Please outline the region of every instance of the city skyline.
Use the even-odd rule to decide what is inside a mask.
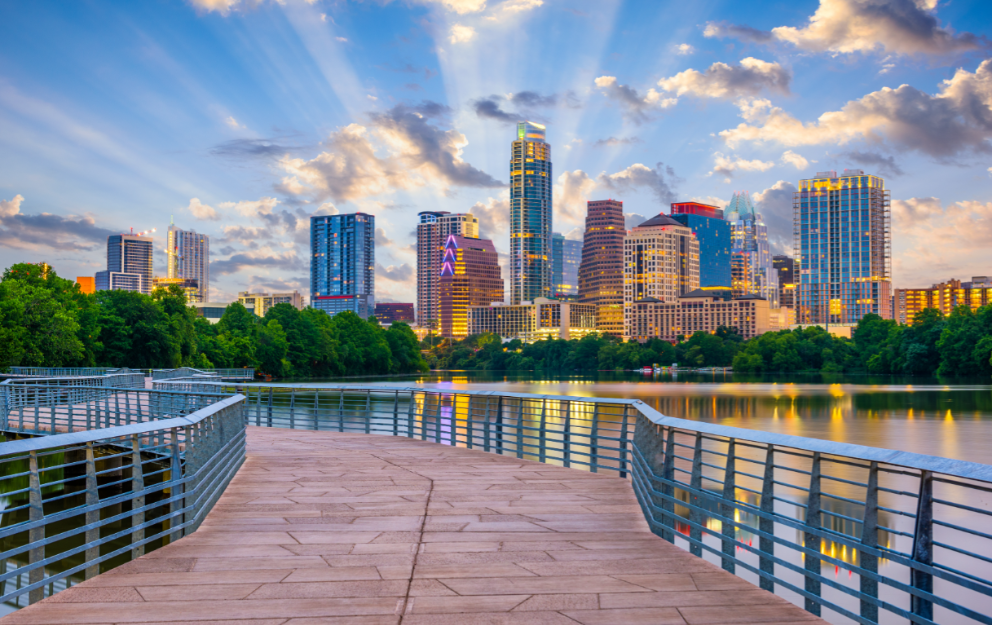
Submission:
[[[984,247],[992,220],[989,119],[992,67],[988,54],[992,7],[976,2],[908,9],[916,20],[871,22],[855,4],[832,0],[811,1],[768,13],[730,3],[693,7],[670,3],[604,2],[431,2],[353,3],[190,0],[96,11],[92,7],[41,2],[5,7],[9,36],[0,43],[0,262],[48,261],[64,276],[91,276],[105,267],[106,238],[132,224],[164,230],[170,213],[182,227],[211,237],[210,300],[232,301],[240,291],[308,292],[309,216],[316,214],[364,212],[376,216],[376,301],[416,301],[415,227],[419,211],[474,213],[508,269],[509,235],[508,147],[516,124],[527,119],[545,125],[554,153],[552,228],[575,240],[584,222],[586,200],[623,199],[629,225],[669,210],[670,202],[699,201],[724,208],[735,191],[750,190],[767,223],[772,254],[792,253],[791,202],[799,182],[827,169],[858,168],[885,178],[893,193],[893,288],[917,287],[986,273]],[[154,244],[154,273],[165,275],[164,235]],[[529,45],[489,50],[511,35]],[[542,63],[522,62],[533,54],[544,54]],[[908,101],[923,113],[909,118]]]

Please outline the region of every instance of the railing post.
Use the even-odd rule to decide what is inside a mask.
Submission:
[[[435,422],[434,426],[435,436],[435,442],[439,444],[441,443],[441,428],[442,402],[443,397],[439,392],[437,395],[437,405],[435,415]]]
[[[474,432],[472,415],[473,409],[473,403],[474,395],[468,395],[467,420],[466,418],[467,424],[466,430],[467,434],[466,439],[466,445],[468,449],[473,449],[473,444]]]
[[[498,396],[496,413],[496,431],[497,439],[496,443],[497,447],[497,453],[502,455],[504,451],[503,442],[503,395]]]
[[[289,420],[289,429],[295,429],[295,401],[296,389],[291,389],[290,392]]]
[[[320,389],[314,389],[314,397],[313,420],[313,430],[319,430],[319,403]]]
[[[267,427],[273,427],[273,395],[274,391],[273,387],[269,387],[269,392],[267,410]]]
[[[41,488],[39,467],[37,451],[29,451],[29,522],[33,523],[42,521],[44,517],[43,500]],[[44,566],[36,565],[45,558],[45,547],[40,545],[30,548],[29,553],[29,563],[32,567],[29,572],[29,584],[34,584],[43,580],[45,576]],[[34,544],[42,542],[45,537],[45,525],[39,525],[29,530],[28,542]],[[29,604],[40,602],[44,597],[44,588],[40,587],[29,591]]]
[[[344,429],[344,389],[341,387],[339,396],[338,419],[338,431],[343,433]]]
[[[775,564],[773,559],[775,546],[775,542],[770,536],[774,536],[774,521],[771,517],[774,513],[774,478],[775,474],[774,455],[774,446],[770,443],[767,447],[762,486],[762,490],[759,507],[762,514],[759,520],[759,530],[770,537],[760,536],[759,541],[759,568],[761,572],[766,573],[770,576],[774,576]],[[774,592],[774,582],[769,578],[762,576],[759,580],[759,587],[770,592]]]
[[[877,548],[878,512],[878,462],[871,461],[869,468],[861,541],[862,546],[870,550]],[[878,581],[860,574],[860,591],[863,596],[874,599],[878,599]],[[861,598],[860,605],[860,616],[872,622],[878,622],[878,604]],[[868,553],[867,549],[862,549],[860,557],[860,567],[866,571],[873,573],[878,573],[878,556]]]
[[[256,390],[256,426],[261,426],[261,412],[262,394],[262,390],[260,386]]]
[[[95,462],[95,453],[93,443],[87,442],[85,452],[85,503],[86,507],[85,524],[89,526],[97,524],[100,520],[100,511],[96,507],[99,503],[99,493]],[[95,562],[99,557],[99,546],[94,544],[100,539],[100,527],[93,527],[86,530],[84,539],[87,544],[94,545],[87,548],[84,557],[84,562]],[[89,580],[99,574],[99,564],[93,564],[85,569],[84,578]]]
[[[407,437],[412,439],[415,435],[414,428],[414,411],[416,404],[416,391],[410,390],[410,398],[408,403],[407,420]]]
[[[722,568],[731,573],[735,573],[736,541],[736,525],[734,525],[736,508],[736,440],[732,438],[729,440],[723,485],[723,503],[721,507],[721,514],[726,520],[722,522],[722,551],[724,555],[721,560]]]
[[[923,565],[930,566],[933,562],[933,475],[931,471],[922,470],[920,477],[920,486],[913,541],[912,560]],[[933,590],[933,578],[932,574],[912,568],[911,573],[911,585],[915,589],[932,594]],[[913,595],[911,599],[912,614],[928,619],[933,619],[933,608],[932,601]]]
[[[806,510],[805,524],[807,528],[816,529],[821,529],[821,456],[819,452],[813,452],[808,500]],[[806,554],[804,560],[806,573],[805,580],[805,590],[816,597],[821,597],[821,582],[813,576],[819,576],[821,569],[821,561],[818,556],[821,549],[821,539],[819,535],[807,530],[804,534],[804,544],[807,550],[815,551],[815,555]],[[821,616],[821,603],[806,596],[805,601],[805,610],[817,616]]]
[[[620,435],[619,447],[620,471],[620,478],[627,478],[628,458],[628,444],[627,440],[628,434],[628,422],[630,406],[625,404],[623,411]]]
[[[570,417],[571,413],[570,409],[571,405],[571,401],[564,401],[564,406],[565,416],[564,420],[563,443],[563,465],[566,469],[570,467],[571,459],[571,421]]]
[[[131,527],[136,528],[131,535],[132,549],[130,558],[135,559],[144,554],[145,548],[143,543],[144,535],[143,527],[145,516],[143,511],[135,513],[134,510],[143,508],[145,504],[144,494],[131,497]],[[131,464],[131,494],[142,492],[144,488],[143,471],[139,437],[135,433],[131,438],[132,453]]]
[[[491,429],[490,425],[491,417],[491,396],[485,396],[485,409],[484,432],[484,452],[491,452]]]
[[[170,496],[173,500],[170,504],[170,529],[183,524],[184,519],[180,512],[185,506],[183,495],[184,491],[183,476],[178,435],[178,428],[170,428],[170,448],[171,456],[170,475],[172,484],[170,488]],[[170,544],[182,538],[183,529],[176,529],[170,533]]]
[[[371,421],[372,417],[371,406],[371,388],[367,392],[365,408],[365,433],[368,434],[371,432]]]
[[[704,514],[697,509],[703,506],[703,500],[699,493],[702,489],[702,432],[696,432],[690,482],[691,491],[689,501],[692,506],[689,511],[690,539],[702,542],[702,532],[701,527],[704,521]],[[694,555],[702,557],[702,547],[690,541],[690,552]]]
[[[594,473],[598,473],[598,443],[599,412],[600,406],[599,402],[594,402],[594,406],[589,443],[590,447],[589,461],[590,471]]]
[[[399,432],[399,427],[398,420],[399,416],[398,411],[398,397],[399,389],[396,389],[394,397],[393,418],[393,436],[398,436]]]
[[[547,442],[546,414],[547,406],[547,399],[542,399],[539,427],[539,443],[538,452],[539,462],[543,463],[546,462]]]
[[[516,428],[517,437],[516,454],[518,459],[522,459],[524,454],[524,438],[525,436],[523,428],[523,414],[524,398],[520,397],[518,400],[518,406]]]
[[[675,428],[668,426],[663,463],[663,481],[662,492],[665,496],[662,505],[664,511],[662,524],[670,528],[663,531],[663,538],[673,543],[675,542],[675,530],[676,526],[675,515],[674,467],[675,455]]]

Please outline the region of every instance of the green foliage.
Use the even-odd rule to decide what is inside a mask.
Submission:
[[[260,320],[239,303],[230,304],[217,324],[212,324],[187,305],[182,289],[175,286],[155,290],[151,296],[125,291],[104,291],[91,295],[82,294],[74,282],[60,278],[47,266],[19,263],[6,270],[0,283],[0,370],[16,365],[49,366],[104,366],[137,368],[174,368],[182,366],[231,368],[252,367],[261,373],[274,376],[319,377],[417,372],[428,370],[415,335],[407,324],[396,324],[385,330],[374,320],[366,321],[351,312],[332,317],[311,307],[301,311],[286,303],[271,308]]]

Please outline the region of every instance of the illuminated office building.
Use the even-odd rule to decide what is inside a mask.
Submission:
[[[892,318],[890,198],[882,177],[864,174],[863,170],[845,170],[841,177],[833,171],[819,172],[815,178],[801,180],[794,196],[794,257],[800,265],[796,319],[799,324],[856,323],[866,314],[873,313],[886,318]]]
[[[669,216],[657,215],[634,228],[626,234],[623,244],[623,272],[624,336],[634,336],[633,304],[645,299],[660,302],[673,302],[687,293],[699,289],[699,244],[692,230]]]
[[[468,312],[471,307],[488,306],[494,302],[502,303],[504,299],[504,286],[497,253],[492,241],[449,234],[445,247],[439,281],[439,315],[441,335],[448,338],[461,339],[468,336]]]
[[[778,276],[773,264],[768,239],[767,228],[760,214],[756,211],[747,192],[735,193],[725,212],[725,219],[729,223],[731,232],[731,287],[736,298],[740,298],[749,295],[756,295],[768,300],[771,308],[778,308]]]
[[[153,291],[160,288],[167,289],[172,286],[177,286],[181,289],[188,304],[198,303],[200,296],[200,286],[198,281],[194,279],[170,278],[155,277],[153,280]]]
[[[414,303],[390,303],[377,303],[375,307],[375,315],[378,321],[383,325],[398,322],[413,324],[415,319],[414,314]]]
[[[180,281],[170,283],[179,284],[187,288],[195,282],[195,290],[186,292],[190,303],[209,302],[209,237],[191,230],[183,230],[170,223],[167,238],[167,280]]]
[[[796,264],[794,259],[788,256],[782,255],[773,256],[773,266],[776,270],[778,276],[779,296],[779,306],[787,308],[794,309],[795,305],[796,291],[796,280],[798,276]]]
[[[374,246],[375,216],[363,213],[333,215],[315,215],[311,217],[311,307],[324,311],[331,315],[346,311],[353,312],[366,319],[374,313],[375,273],[375,250]]]
[[[541,340],[558,339],[564,340],[579,339],[596,331],[596,309],[594,305],[537,298],[533,303],[521,305],[508,305],[496,304],[485,307],[474,307],[469,309],[469,334],[494,333],[505,339],[519,339],[526,344]]]
[[[427,327],[430,320],[437,321],[439,317],[438,304],[439,291],[438,290],[444,247],[450,235],[459,235],[472,238],[479,238],[479,227],[478,220],[473,214],[451,213],[440,211],[425,211],[420,213],[417,228],[417,308],[416,313],[418,326]]]
[[[561,233],[552,233],[552,282],[554,297],[557,299],[563,296],[578,294],[578,270],[581,262],[582,242],[566,239]]]
[[[895,294],[895,310],[896,320],[904,324],[912,322],[917,313],[929,308],[935,309],[947,316],[958,306],[966,306],[973,311],[992,302],[992,276],[975,276],[969,283],[954,279],[925,288],[896,289]]]
[[[655,338],[675,343],[680,337],[688,337],[697,332],[714,333],[719,327],[734,327],[744,339],[749,339],[769,331],[779,330],[779,325],[774,320],[768,301],[756,295],[734,298],[730,289],[698,289],[669,302],[664,302],[654,298],[646,298],[631,305],[628,315],[630,321],[628,338],[642,343]]]
[[[552,187],[553,183],[550,145],[545,141],[545,126],[531,122],[520,122],[517,129],[517,140],[512,143],[512,154],[510,164],[510,277],[511,303],[516,304],[542,297],[550,297],[552,290],[551,253],[552,237]]]
[[[624,295],[624,237],[626,233],[622,202],[616,200],[588,201],[581,261],[579,269],[579,300],[583,303],[592,304],[597,307],[597,326],[600,332],[622,336],[624,329],[623,309]]]
[[[94,281],[96,291],[109,290],[121,290],[136,291],[150,296],[153,282],[153,239],[145,233],[133,234],[109,235],[107,247],[107,270],[96,273]]]
[[[688,227],[693,231],[699,244],[699,278],[701,287],[731,287],[731,229],[729,224],[724,218],[724,211],[718,207],[695,202],[683,202],[671,204],[671,218]]]

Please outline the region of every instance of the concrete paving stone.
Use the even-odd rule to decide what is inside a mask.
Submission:
[[[529,625],[566,623],[605,624],[811,623],[816,618],[649,533],[628,481],[609,473],[593,474],[429,442],[364,434],[281,430],[249,427],[247,460],[198,532],[0,620],[0,625],[164,623],[287,625],[400,625],[438,624]]]

